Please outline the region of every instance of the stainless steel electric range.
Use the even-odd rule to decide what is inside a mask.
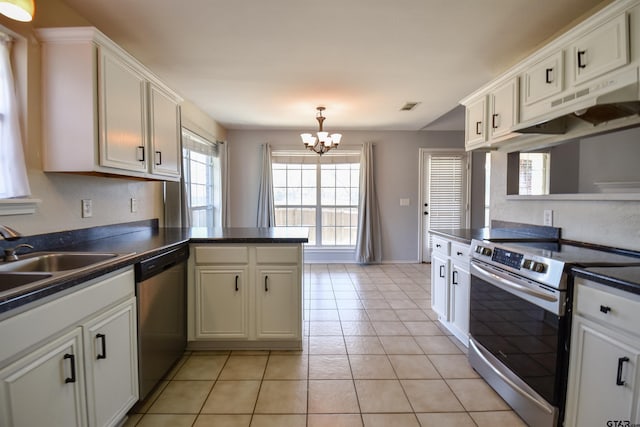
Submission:
[[[562,424],[568,369],[572,276],[568,273],[573,266],[603,266],[640,264],[640,259],[576,244],[517,242],[500,243],[473,240],[471,245],[472,255],[471,265],[469,361],[474,368],[512,407],[531,427],[558,426]]]

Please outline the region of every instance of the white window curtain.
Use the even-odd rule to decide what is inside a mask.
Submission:
[[[274,204],[273,183],[272,170],[271,147],[268,143],[265,143],[262,148],[262,168],[260,182],[258,199],[257,222],[257,227],[271,227],[275,226],[275,211]]]
[[[231,227],[230,218],[230,211],[229,172],[229,143],[226,142],[221,145],[220,156],[222,183],[222,220],[221,218],[222,227]]]
[[[367,264],[380,263],[382,259],[381,232],[378,203],[374,181],[373,147],[372,143],[364,143],[362,150],[360,173],[360,192],[358,226],[355,256],[358,263]]]
[[[29,196],[31,193],[28,181],[19,120],[19,114],[15,91],[15,87],[10,60],[11,38],[0,32],[0,198],[9,198]]]

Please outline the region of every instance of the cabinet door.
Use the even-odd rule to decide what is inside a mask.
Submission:
[[[258,339],[279,339],[283,338],[292,339],[301,337],[301,285],[297,267],[293,266],[258,267],[256,277],[256,331]]]
[[[610,21],[596,28],[578,40],[570,46],[569,51],[573,56],[574,65],[573,70],[574,83],[579,84],[603,74],[628,63],[629,55],[627,14],[623,13]]]
[[[89,426],[110,426],[117,425],[138,399],[137,345],[136,326],[135,297],[125,303],[107,312],[85,325],[84,331],[87,374],[87,387],[89,422]]]
[[[81,343],[81,328],[78,327],[67,334],[46,344],[0,371],[0,425],[20,427],[45,426],[86,426],[86,405],[84,381],[83,355]]]
[[[144,77],[123,61],[105,48],[100,48],[99,65],[99,99],[100,129],[99,162],[101,166],[144,172],[147,168],[146,137],[146,114],[145,89],[146,83]]]
[[[523,75],[523,91],[522,89],[523,102],[526,106],[532,104],[556,94],[560,93],[563,89],[564,70],[563,65],[563,51],[559,51],[527,69]]]
[[[603,326],[576,315],[573,322],[569,384],[567,400],[567,413],[564,421],[566,426],[609,425],[607,421],[620,420],[627,423],[622,425],[636,424],[640,422],[638,394],[640,390],[638,366],[640,362],[640,349],[637,342],[633,343],[628,339]]]
[[[487,113],[486,108],[486,97],[483,96],[467,106],[466,111],[465,136],[465,148],[468,150],[483,145],[486,140],[486,117]]]
[[[490,139],[494,139],[509,134],[518,121],[518,78],[513,78],[495,90],[490,95],[490,100],[489,133]]]
[[[445,320],[448,320],[449,313],[448,312],[449,290],[448,282],[449,272],[449,263],[448,258],[438,256],[437,254],[432,254],[432,272],[431,287],[432,309]]]
[[[249,282],[246,268],[231,267],[227,268],[221,267],[208,267],[202,266],[196,268],[195,327],[196,338],[248,338],[248,308]]]
[[[469,303],[470,281],[470,275],[468,267],[456,262],[451,264],[450,309],[450,321],[458,337],[465,340],[468,335],[469,329]]]
[[[150,106],[150,134],[152,153],[151,173],[176,178],[180,178],[180,128],[179,107],[176,101],[168,94],[154,84],[150,84],[149,88]]]

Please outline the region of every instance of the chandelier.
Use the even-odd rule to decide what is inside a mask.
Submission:
[[[320,127],[315,137],[310,133],[304,133],[300,135],[306,148],[320,155],[324,154],[333,148],[338,148],[342,135],[338,133],[330,134],[323,130],[323,122],[325,118],[322,114],[326,107],[318,107],[316,108],[318,112],[316,118]]]

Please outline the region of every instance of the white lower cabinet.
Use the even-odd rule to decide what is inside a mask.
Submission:
[[[438,320],[464,344],[468,346],[470,280],[469,265],[470,260],[469,253],[469,245],[447,239],[440,236],[432,236],[433,248],[431,267],[431,302],[433,311],[438,315]]]
[[[249,335],[248,322],[248,293],[247,268],[234,266],[205,266],[203,267],[196,267],[195,296],[196,311],[195,312],[196,338],[216,338],[247,339]]]
[[[0,427],[36,426],[68,427],[79,426],[115,426],[120,424],[127,411],[134,405],[138,398],[136,314],[133,268],[126,268],[78,286],[79,290],[8,318],[0,322],[0,335],[3,339],[0,355]]]
[[[256,336],[260,339],[294,339],[299,336],[300,330],[299,325],[301,320],[298,312],[300,305],[300,285],[298,281],[298,270],[296,266],[258,266],[256,274]]]
[[[226,244],[201,244],[192,246],[189,271],[188,324],[190,347],[199,349],[214,348],[300,348],[302,340],[302,246],[287,244],[240,245]]]
[[[461,336],[466,338],[465,343],[467,342],[469,329],[469,309],[470,287],[470,274],[467,260],[467,266],[459,262],[452,262],[451,267],[450,304],[449,328],[457,336]]]
[[[637,328],[637,321],[640,311],[640,297],[622,292],[618,295],[593,287],[590,281],[576,281],[575,313],[572,322],[571,345],[567,405],[564,425],[568,427],[597,426],[623,426],[640,425],[640,335],[637,331],[629,333],[623,329],[625,324],[633,329]]]
[[[432,309],[446,320],[448,320],[449,282],[448,284],[449,268],[449,262],[448,257],[444,257],[434,252],[432,256],[432,278],[431,285]]]
[[[135,297],[131,299],[87,323],[83,328],[85,350],[89,424],[93,426],[115,426],[125,416],[127,411],[135,404],[138,398],[138,388],[136,320],[136,304]]]
[[[0,378],[2,385],[0,392],[0,416],[2,426],[28,427],[35,426],[87,426],[86,413],[86,403],[83,372],[82,329],[78,327],[66,334],[47,343],[0,371]]]

